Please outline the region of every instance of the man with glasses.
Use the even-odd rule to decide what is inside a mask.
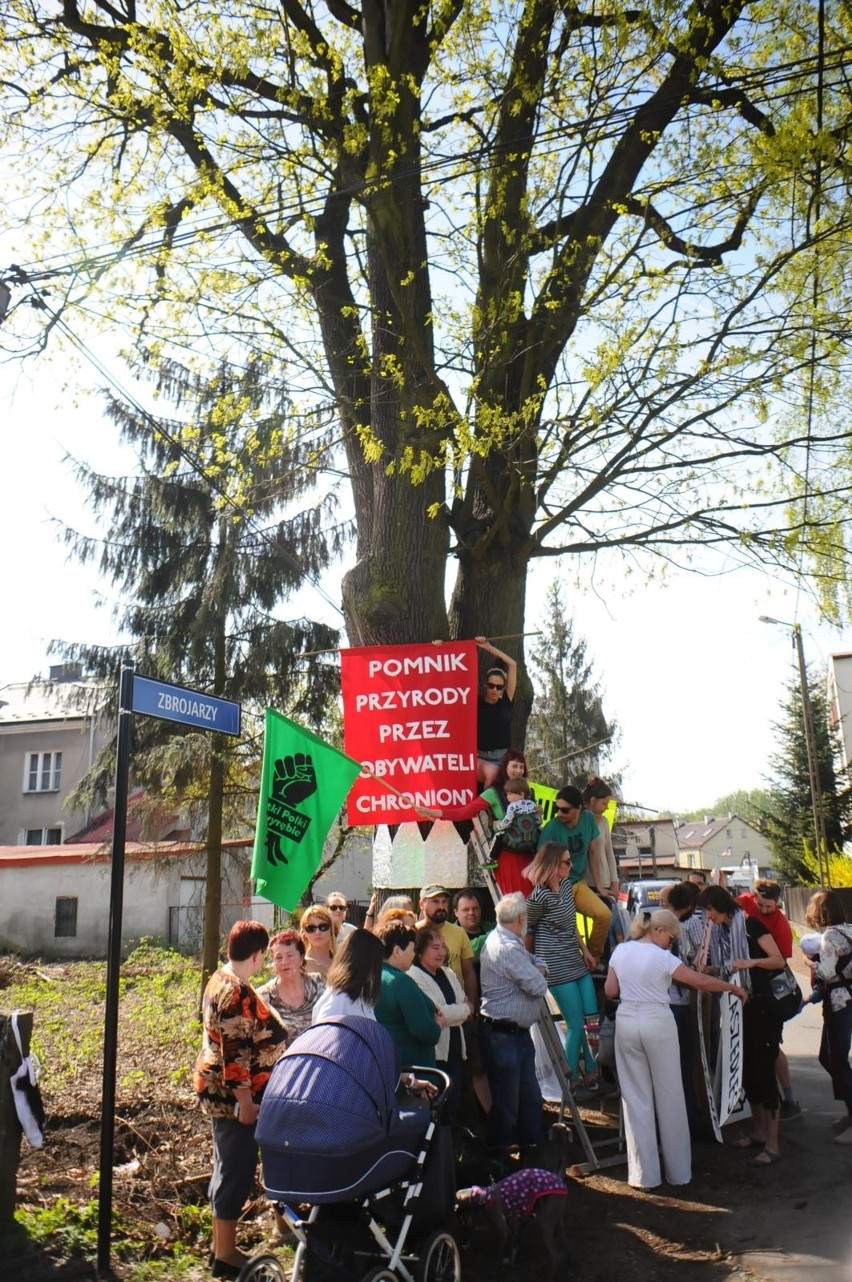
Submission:
[[[340,892],[332,892],[325,898],[325,905],[333,917],[336,927],[338,940],[342,939],[345,935],[353,931],[355,927],[346,921],[346,916],[348,904],[345,896]]]
[[[477,778],[487,788],[497,781],[500,761],[510,746],[512,705],[517,679],[517,662],[496,648],[484,637],[475,637],[476,644],[493,657],[505,663],[506,668],[495,666],[487,670],[478,702],[477,725]]]
[[[538,844],[539,850],[546,842],[555,842],[568,850],[572,860],[572,866],[569,874],[577,912],[592,920],[592,929],[587,944],[597,966],[600,962],[611,921],[612,914],[606,902],[607,888],[589,884],[593,869],[602,866],[599,829],[594,815],[583,807],[582,796],[577,788],[567,786],[558,791],[554,805],[554,815],[541,831]]]

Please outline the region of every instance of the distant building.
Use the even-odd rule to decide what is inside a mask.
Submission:
[[[701,821],[682,821],[677,825],[678,863],[683,869],[697,868],[708,870],[716,868],[751,868],[764,874],[772,862],[772,851],[767,840],[755,826],[734,813],[722,818],[707,816]]]
[[[852,763],[852,652],[841,652],[829,656],[828,667],[827,698],[829,724],[834,733],[841,764],[845,771]]]
[[[106,955],[107,947],[112,869],[109,845],[88,842],[49,847],[17,846],[0,847],[0,949],[68,958]],[[202,940],[206,852],[198,842],[163,842],[156,845],[131,841],[127,843],[121,941],[125,947],[145,936],[188,952],[198,951]],[[222,931],[226,934],[233,922],[250,914],[250,838],[227,843],[223,852]]]
[[[623,878],[627,880],[645,877],[667,876],[679,866],[678,859],[679,852],[676,834],[676,822],[670,818],[653,821],[616,819],[612,835],[613,847]]]
[[[11,684],[0,688],[0,845],[58,845],[88,822],[89,815],[81,811],[69,812],[63,807],[66,797],[85,775],[109,734],[97,711],[102,689],[93,682],[82,680],[77,665],[57,665],[51,668],[49,680]]]
[[[613,847],[624,880],[685,875],[690,869],[741,868],[763,874],[771,864],[772,855],[767,841],[753,825],[735,814],[719,819],[707,815],[702,821],[684,821],[675,819],[641,820],[617,819],[612,833]]]

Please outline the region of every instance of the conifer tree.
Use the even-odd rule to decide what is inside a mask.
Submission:
[[[806,854],[815,850],[814,826],[806,743],[803,724],[801,692],[797,680],[789,685],[781,721],[774,725],[779,750],[770,758],[771,774],[767,809],[761,815],[761,825],[772,847],[776,869],[780,876],[793,882],[815,884],[814,860]],[[852,837],[852,786],[836,760],[823,683],[816,683],[809,677],[825,828],[829,852],[841,850],[844,843]]]
[[[552,583],[548,591],[545,614],[547,624],[537,645],[532,651],[532,675],[536,696],[527,731],[527,756],[531,774],[537,781],[560,787],[568,780],[584,783],[589,773],[598,773],[601,761],[609,756],[618,733],[616,722],[608,720],[604,713],[599,685],[592,672],[592,664],[587,657],[587,642],[582,638],[575,638],[573,624],[566,612],[558,584]]]
[[[259,363],[238,372],[223,364],[207,379],[172,363],[149,371],[158,392],[173,401],[179,416],[158,420],[137,405],[107,396],[108,414],[139,455],[141,470],[135,477],[104,477],[77,461],[75,474],[88,491],[88,504],[107,526],[102,539],[67,529],[66,541],[80,561],[99,558],[101,572],[120,591],[116,617],[128,639],[121,656],[134,660],[138,672],[240,702],[249,714],[271,704],[318,727],[338,686],[337,664],[303,661],[303,653],[335,647],[337,631],[304,618],[282,619],[281,602],[326,568],[341,546],[342,530],[333,521],[335,498],[331,491],[311,506],[301,506],[314,484],[316,461],[328,446],[327,435],[293,419],[289,396]],[[215,966],[220,938],[222,837],[228,799],[233,821],[247,818],[256,754],[251,745],[214,734],[184,733],[171,723],[136,717],[133,777],[155,801],[160,798],[205,804],[207,857],[203,965],[205,977]],[[117,665],[115,651],[65,645],[61,652],[84,663],[92,674],[114,682]],[[113,745],[100,758],[82,787],[89,801],[106,800],[113,778]]]

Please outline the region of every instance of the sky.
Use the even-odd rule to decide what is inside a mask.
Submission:
[[[711,807],[719,795],[765,785],[774,741],[772,728],[796,669],[789,628],[760,623],[760,614],[801,623],[806,657],[810,665],[823,665],[831,652],[852,648],[852,628],[842,632],[821,624],[807,595],[761,571],[740,569],[713,577],[682,571],[660,582],[625,573],[621,563],[596,562],[593,582],[581,590],[574,586],[575,568],[547,562],[549,573],[530,576],[536,585],[562,575],[566,606],[574,614],[575,634],[584,636],[603,692],[605,712],[619,721],[622,736],[611,765],[622,773],[624,798],[652,809],[680,812]],[[95,528],[64,456],[69,453],[112,475],[133,469],[132,454],[116,445],[114,426],[103,417],[96,396],[73,402],[63,383],[70,377],[93,385],[96,375],[84,365],[74,368],[48,354],[25,366],[0,365],[0,418],[4,455],[0,534],[4,551],[1,575],[4,625],[0,631],[0,685],[48,673],[48,644],[55,638],[107,645],[115,641],[108,586],[99,582],[95,568],[70,562],[55,520],[92,532]],[[318,595],[307,592],[298,607],[338,627],[342,621]],[[542,598],[533,587],[528,595],[527,632],[536,632],[546,621]],[[328,596],[339,601],[341,568],[323,581]],[[127,380],[119,363],[111,365],[117,380]]]

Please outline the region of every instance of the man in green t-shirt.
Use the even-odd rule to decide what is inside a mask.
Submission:
[[[487,936],[494,927],[494,921],[482,922],[482,903],[475,888],[466,887],[456,892],[453,897],[453,910],[458,924],[467,934],[471,944],[475,967],[478,962],[480,951]]]

